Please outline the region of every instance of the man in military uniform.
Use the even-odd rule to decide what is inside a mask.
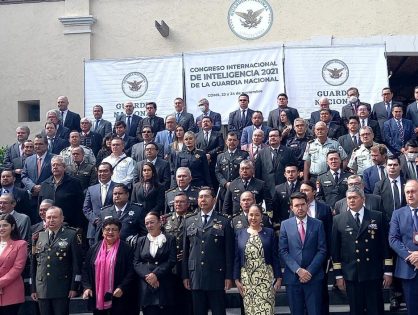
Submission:
[[[216,201],[214,191],[209,187],[202,187],[199,193],[198,202],[200,210],[186,218],[185,227],[185,233],[183,246],[184,250],[183,256],[182,273],[183,281],[185,288],[191,290],[192,294],[193,307],[194,315],[207,315],[209,307],[214,315],[226,315],[225,290],[231,289],[232,283],[232,275],[234,255],[234,236],[230,221],[222,215],[215,211],[214,208]]]
[[[69,299],[75,297],[78,286],[81,279],[81,253],[80,249],[81,245],[81,235],[73,228],[63,226],[64,217],[61,209],[53,206],[46,211],[46,224],[48,228],[40,233],[33,252],[31,279],[32,277],[31,295],[33,300],[38,301],[40,313],[42,315],[64,315],[69,314]]]
[[[189,168],[185,167],[179,167],[176,172],[176,177],[177,187],[166,191],[166,195],[165,198],[166,202],[165,213],[169,213],[174,212],[174,197],[180,192],[184,192],[188,196],[190,207],[190,211],[193,212],[199,207],[197,203],[199,188],[190,185],[192,178],[191,173]]]
[[[335,150],[329,150],[326,156],[327,164],[331,170],[323,174],[318,177],[317,182],[319,185],[318,199],[322,200],[329,206],[334,210],[335,203],[339,200],[343,199],[348,188],[347,179],[352,173],[345,172],[340,168],[341,160],[339,152]]]
[[[240,164],[240,177],[239,177],[232,181],[227,190],[223,207],[222,212],[229,215],[236,214],[240,212],[240,198],[241,194],[245,191],[251,191],[255,195],[256,203],[261,205],[264,200],[265,202],[267,212],[272,212],[272,197],[268,188],[264,181],[257,179],[253,177],[254,173],[254,166],[252,161],[248,160],[243,160]]]
[[[236,132],[229,132],[227,136],[226,142],[227,150],[219,155],[218,155],[216,164],[215,169],[215,174],[218,181],[220,189],[219,193],[219,197],[223,202],[226,191],[232,181],[238,177],[239,177],[239,166],[241,161],[248,159],[249,153],[238,148],[239,142]]]
[[[381,212],[374,211],[364,208],[364,192],[357,187],[350,187],[346,194],[349,209],[334,217],[331,241],[331,252],[334,272],[336,276],[336,282],[339,289],[347,292],[350,308],[350,314],[355,315],[359,314],[378,315],[384,314],[382,290],[382,277],[384,288],[389,288],[392,281],[392,261],[388,246],[387,227]]]
[[[248,218],[248,213],[251,206],[256,203],[255,198],[253,193],[249,191],[246,191],[241,194],[240,199],[241,212],[234,215],[231,221],[234,231],[240,229],[249,227]],[[272,226],[271,219],[267,214],[263,214],[262,221],[262,226],[271,228]]]
[[[164,226],[166,233],[172,235],[176,238],[177,256],[177,265],[173,268],[174,280],[174,288],[173,292],[175,296],[175,306],[172,310],[171,314],[185,315],[189,315],[193,314],[190,291],[184,288],[181,275],[183,256],[183,244],[184,226],[185,218],[189,210],[189,205],[190,207],[188,196],[183,192],[178,192],[174,199],[174,212],[164,215],[165,220]]]
[[[287,140],[286,144],[292,151],[297,160],[298,170],[303,173],[304,165],[303,157],[308,141],[312,140],[313,137],[310,131],[308,131],[307,125],[306,121],[302,118],[295,118],[294,125],[295,135]]]
[[[68,173],[74,177],[79,179],[84,192],[86,192],[88,187],[97,183],[97,173],[95,164],[90,163],[84,160],[84,149],[81,147],[72,148],[71,152],[73,163],[69,165],[67,165],[66,169],[67,173]]]
[[[314,131],[316,138],[308,142],[303,158],[304,162],[304,180],[316,180],[317,177],[327,171],[327,167],[326,156],[329,150],[337,150],[340,154],[340,156],[343,161],[343,168],[344,170],[348,162],[346,153],[340,144],[336,141],[331,139],[327,137],[328,130],[326,124],[323,122],[317,122]]]

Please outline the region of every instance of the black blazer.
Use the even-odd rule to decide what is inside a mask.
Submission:
[[[350,134],[346,134],[341,136],[338,138],[338,141],[343,148],[344,150],[347,154],[347,160],[349,160],[354,149],[361,145],[361,143],[359,135],[357,137],[358,143],[357,147],[353,141],[352,137]]]
[[[365,194],[365,207],[370,210],[381,212],[383,212],[383,207],[382,200],[381,196],[376,195],[372,194]],[[347,211],[348,207],[346,198],[345,198],[336,202],[335,207],[335,211],[334,215]]]
[[[102,146],[103,137],[98,133],[96,132],[90,131],[87,137],[83,135],[81,135],[81,145],[83,145],[90,148],[93,152],[95,157],[96,157],[98,153]],[[87,140],[87,139],[90,139],[89,144]]]
[[[128,132],[128,136],[132,137],[136,139],[137,135],[137,131],[138,127],[139,124],[142,119],[143,118],[135,114],[132,114],[131,117],[131,123],[130,128]],[[126,123],[126,115],[127,114],[123,113],[117,117],[115,121],[115,122],[120,121],[122,121]],[[115,128],[113,128],[113,132],[115,133]]]
[[[211,157],[211,161],[209,164],[210,166],[215,167],[216,162],[218,154],[222,153],[224,149],[225,143],[222,133],[212,130],[210,136],[209,141],[207,144],[204,138],[204,131],[199,131],[201,132],[197,133],[196,140],[196,148],[203,150],[207,155],[208,153]]]
[[[170,188],[171,184],[171,174],[170,163],[167,161],[159,157],[157,157],[157,159],[154,165],[156,169],[158,177],[159,182],[163,187],[166,191]],[[137,182],[139,179],[139,175],[144,163],[145,163],[145,160],[141,160],[143,161],[138,162],[136,167],[136,171],[134,174],[134,182]]]
[[[55,137],[53,141],[52,147],[50,151],[50,153],[54,154],[59,155],[62,150],[66,148],[70,145],[68,140],[65,140],[56,136]]]
[[[116,260],[114,270],[114,289],[119,288],[123,291],[123,295],[120,298],[112,297],[112,314],[129,314],[132,307],[130,301],[136,296],[132,296],[132,291],[136,292],[135,287],[136,286],[135,279],[135,274],[133,266],[133,249],[128,244],[121,240],[119,246],[116,256]],[[84,289],[91,289],[93,292],[93,297],[89,300],[88,305],[90,310],[96,309],[96,287],[95,282],[96,278],[95,271],[95,260],[102,244],[102,241],[96,244],[88,250],[82,272],[82,284]]]
[[[141,141],[142,139],[142,134],[141,134],[143,126],[151,126],[153,130],[154,135],[158,134],[156,133],[165,129],[165,125],[164,120],[162,117],[154,116],[152,122],[150,117],[144,117],[139,123],[137,129],[137,134]]]
[[[241,139],[242,130],[246,127],[252,125],[252,121],[251,119],[254,112],[255,111],[247,107],[246,112],[246,117],[244,125],[241,121],[241,109],[234,111],[229,114],[228,125],[228,132],[232,131],[237,133],[238,137],[238,139]]]
[[[69,129],[70,132],[74,130],[76,130],[79,132],[81,131],[80,122],[81,119],[79,114],[73,112],[69,110],[68,109],[65,120],[63,123],[63,126]]]
[[[385,179],[378,181],[375,185],[373,193],[375,195],[381,196],[383,205],[383,211],[384,219],[390,222],[394,208],[394,203],[392,189],[390,180],[387,176]],[[406,205],[405,195],[404,191],[404,187],[407,181],[401,175],[401,192],[400,190],[401,197],[401,201],[400,208]]]
[[[145,192],[143,183],[139,182],[133,185],[133,189],[131,195],[131,201],[135,203],[139,203],[143,205],[145,213],[153,211],[158,213],[163,214],[164,210],[165,190],[163,185],[157,183],[157,186],[151,186],[147,194]]]
[[[320,110],[319,110],[311,113],[311,116],[309,120],[309,128],[312,129],[313,129],[316,123],[320,121]],[[341,125],[342,122],[341,119],[339,112],[335,110],[330,110],[331,112],[331,121],[339,125]]]
[[[144,307],[146,306],[153,305],[162,306],[174,304],[174,283],[171,272],[176,263],[176,244],[175,237],[168,234],[164,234],[167,240],[162,247],[158,249],[155,257],[152,257],[150,253],[150,242],[146,235],[139,239],[136,247],[134,259],[134,268],[136,273],[139,277],[139,305]],[[150,273],[154,273],[159,281],[159,287],[155,289],[150,286],[145,280],[145,276]]]

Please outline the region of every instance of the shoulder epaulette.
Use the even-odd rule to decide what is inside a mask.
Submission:
[[[134,202],[131,202],[131,204],[138,206],[143,207],[143,204]]]
[[[236,213],[232,215],[232,218],[235,218],[237,216],[241,216],[239,215],[243,214],[242,210],[241,212]]]
[[[198,212],[199,211],[194,211],[194,212],[186,214],[185,218],[188,218],[193,216],[197,214]]]
[[[101,207],[101,210],[103,210],[113,206],[114,205],[109,205]]]
[[[191,186],[191,190],[195,190],[199,191],[200,189],[200,188],[195,186]]]
[[[355,148],[354,147],[353,152],[354,152],[358,150],[359,148],[360,150],[360,146],[359,146]]]
[[[232,217],[232,216],[227,214],[218,212],[217,214],[224,217],[228,219],[231,219]]]
[[[169,212],[171,213],[167,213],[161,216],[161,217],[166,219],[167,218],[168,218],[173,215],[173,212]]]
[[[316,139],[312,139],[307,142],[309,143],[313,143],[315,140]]]
[[[166,191],[165,193],[168,194],[168,193],[173,191],[177,189],[177,187],[173,188],[172,188]]]

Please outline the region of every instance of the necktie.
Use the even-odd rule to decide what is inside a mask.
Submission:
[[[53,138],[48,138],[48,151],[51,152],[52,151],[53,143]]]
[[[360,219],[359,218],[360,214],[358,213],[356,213],[355,216],[355,220],[358,226],[359,228],[360,226]]]
[[[400,207],[400,194],[399,189],[397,185],[397,180],[394,180],[392,181],[393,185],[393,190],[394,206],[394,210],[399,209]]]
[[[361,127],[364,127],[365,125],[365,119],[362,119],[361,122]]]
[[[99,126],[100,120],[101,119],[96,119],[96,122],[94,131],[96,132]]]
[[[241,122],[244,127],[245,124],[245,114],[246,110],[242,110],[241,115]]]
[[[145,182],[144,185],[144,191],[145,195],[147,195],[149,191],[149,182]]]
[[[205,131],[205,141],[207,145],[209,141],[209,135],[207,131]]]
[[[107,184],[102,184],[101,187],[101,198],[102,206],[106,205],[105,204],[106,199],[107,195]]]
[[[416,163],[411,161],[409,163],[408,161],[408,166],[410,173],[411,180],[412,179],[417,179],[416,168]]]
[[[169,131],[169,142],[172,143],[173,141],[173,132],[171,131]]]
[[[64,125],[65,121],[65,117],[64,116],[65,112],[63,111],[61,111],[62,119],[62,125]]]
[[[391,112],[391,108],[390,103],[385,103],[387,115],[387,118],[390,118]]]
[[[204,219],[203,226],[204,227],[207,225],[208,221],[208,219],[209,215],[205,214],[204,216],[203,214]]]
[[[357,147],[358,145],[357,137],[354,135],[352,137],[354,145]]]
[[[183,219],[183,216],[179,215],[181,216],[178,216],[178,226],[180,227],[182,223]]]
[[[50,236],[49,239],[50,244],[52,244],[55,239],[55,233],[53,232],[51,232],[49,236]]]
[[[337,184],[339,179],[338,172],[335,172],[334,175],[335,184],[336,182]]]
[[[38,178],[40,177],[42,165],[42,157],[41,157],[37,159],[37,170]]]
[[[396,120],[398,129],[399,131],[399,136],[402,143],[402,148],[404,144],[404,132],[403,127],[400,120]]]
[[[384,169],[384,167],[385,166],[381,165],[377,167],[379,167],[380,178],[381,180],[385,178],[386,176]]]
[[[413,209],[414,213],[413,219],[414,221],[415,229],[418,228],[418,217],[417,215],[418,209]]]
[[[176,122],[178,123],[180,119],[180,113],[176,113]]]
[[[304,243],[306,234],[305,232],[304,223],[301,219],[299,222],[299,227],[298,229],[302,244]]]
[[[131,125],[131,116],[127,116],[127,125],[126,129],[127,129],[126,133],[129,134]]]
[[[244,189],[246,190],[248,186],[248,181],[244,181]]]
[[[289,183],[290,193],[291,194],[293,194],[295,187],[295,183],[291,183],[293,182]]]

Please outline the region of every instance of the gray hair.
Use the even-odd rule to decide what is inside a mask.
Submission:
[[[61,112],[57,109],[52,109],[46,112],[46,119],[48,119],[48,116],[51,115],[51,114],[56,116],[59,121],[62,121],[62,116]]]
[[[189,168],[187,167],[179,167],[176,171],[176,177],[177,175],[180,171],[184,171],[185,172],[191,177],[191,172]]]
[[[348,188],[346,192],[346,197],[347,197],[349,193],[355,193],[361,197],[363,199],[365,199],[365,195],[363,189],[362,191],[359,187],[353,186],[352,186]]]

